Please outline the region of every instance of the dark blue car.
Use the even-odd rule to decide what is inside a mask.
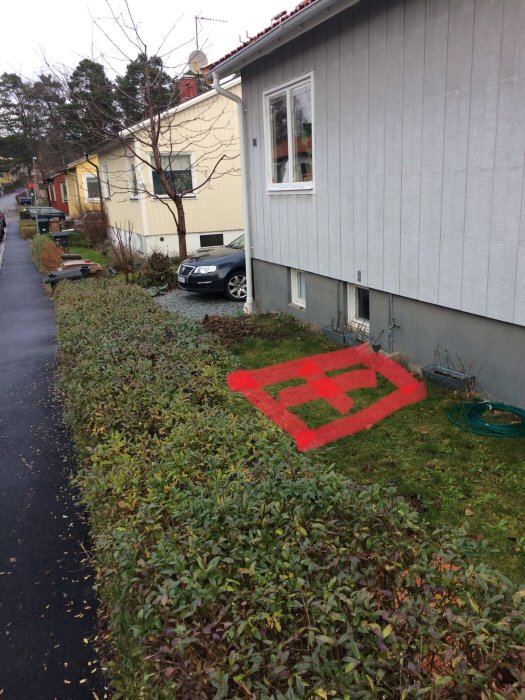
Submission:
[[[228,245],[214,248],[201,249],[181,263],[178,270],[178,285],[180,289],[192,292],[206,293],[215,292],[223,293],[232,301],[245,301],[247,296],[244,245],[244,235],[242,235]]]

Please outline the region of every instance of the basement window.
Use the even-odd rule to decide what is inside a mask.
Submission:
[[[306,287],[305,274],[302,270],[291,269],[291,303],[297,306],[304,308],[306,307]]]

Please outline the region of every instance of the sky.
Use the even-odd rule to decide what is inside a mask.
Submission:
[[[90,57],[105,64],[108,75],[123,73],[129,58],[136,58],[139,49],[126,41],[121,23],[113,20],[106,0],[25,0],[23,6],[13,2],[3,4],[1,17],[2,37],[0,47],[0,72],[16,72],[26,79],[35,78],[47,65],[74,68],[83,58]],[[128,0],[128,6],[151,56],[164,43],[161,54],[169,53],[164,63],[171,68],[174,75],[184,70],[190,52],[198,47],[204,53],[210,63],[237,47],[239,43],[270,25],[272,17],[284,10],[291,11],[300,0],[220,0],[187,0],[183,2],[163,0]],[[116,16],[126,13],[126,0],[109,0]]]

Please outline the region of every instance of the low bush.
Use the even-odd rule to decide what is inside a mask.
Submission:
[[[71,247],[81,247],[86,248],[90,247],[90,243],[87,235],[82,232],[71,231],[68,235],[68,245]]]
[[[30,219],[20,219],[19,224],[19,228],[20,236],[25,240],[30,240],[34,238],[36,234],[36,225],[34,221]]]
[[[74,226],[75,230],[82,233],[87,241],[89,247],[96,247],[105,243],[107,239],[108,223],[107,214],[105,210],[96,210],[89,209],[80,211],[74,220]]]
[[[56,293],[61,367],[66,416],[74,432],[80,464],[76,480],[90,515],[100,598],[106,611],[113,654],[110,665],[116,697],[129,698],[427,698],[515,698],[525,686],[525,594],[496,572],[467,562],[474,543],[459,532],[430,532],[411,507],[391,490],[359,487],[331,471],[317,468],[314,455],[297,454],[289,437],[226,388],[225,377],[235,362],[216,339],[194,324],[164,312],[139,288],[113,280],[89,281],[60,287]]]
[[[167,285],[169,289],[176,280],[176,270],[178,266],[169,255],[159,250],[154,250],[148,256],[141,267],[137,279],[138,283],[144,287],[161,287]]]
[[[57,269],[62,264],[61,251],[55,244],[51,236],[47,234],[40,234],[31,239],[30,246],[30,251],[39,272],[50,272]]]

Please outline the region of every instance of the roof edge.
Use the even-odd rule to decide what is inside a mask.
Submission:
[[[205,67],[206,71],[215,73],[222,78],[237,72],[247,65],[274,51],[289,42],[314,28],[361,1],[362,0],[316,0],[311,4],[296,8],[289,17],[263,31],[262,35],[255,38],[232,53]]]

